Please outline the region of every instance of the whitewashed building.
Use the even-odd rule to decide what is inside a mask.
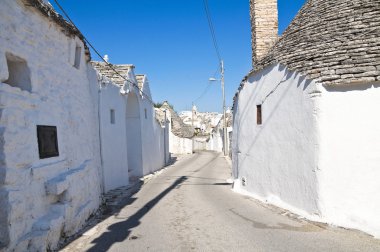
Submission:
[[[0,120],[0,137],[1,141],[0,158],[0,250],[15,251],[43,251],[55,249],[60,237],[74,234],[100,205],[101,186],[98,123],[97,113],[93,98],[96,93],[96,74],[89,63],[90,55],[82,39],[81,33],[65,21],[47,4],[40,0],[2,0],[0,4]]]
[[[169,104],[165,101],[160,109],[164,113],[163,115],[169,123],[168,127],[169,137],[169,152],[173,154],[191,154],[193,151],[193,141],[192,139],[194,135],[194,128],[189,125],[186,125]]]
[[[380,190],[380,121],[377,109],[380,103],[380,1],[344,0],[311,0],[307,1],[281,37],[277,38],[277,0],[251,0],[252,41],[253,47],[253,70],[244,78],[234,99],[234,131],[232,145],[233,169],[235,180],[235,190],[249,194],[264,201],[290,210],[308,218],[350,228],[360,229],[380,238],[380,219],[377,212],[380,207],[380,198],[377,194]]]
[[[228,110],[226,112],[226,123],[227,129],[226,127],[227,135],[227,143],[226,147],[224,145],[224,116],[222,116],[217,124],[213,129],[209,136],[206,149],[208,150],[220,152],[224,152],[224,148],[226,148],[228,153],[230,152],[230,148],[232,136],[232,111]]]
[[[123,186],[127,186],[138,178],[156,171],[162,168],[169,160],[169,143],[168,128],[165,124],[161,125],[156,119],[148,80],[145,75],[135,75],[133,65],[109,65],[102,62],[92,62],[93,66],[97,70],[100,88],[98,97],[99,105],[101,152],[103,166],[104,192]]]

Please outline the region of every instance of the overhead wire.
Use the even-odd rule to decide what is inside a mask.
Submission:
[[[192,103],[194,103],[199,100],[207,93],[210,88],[212,84],[210,81],[204,90],[199,97],[195,99]],[[219,64],[216,70],[212,76],[215,78],[217,73],[218,73],[220,65],[219,67]]]
[[[204,7],[208,23],[209,28],[210,30],[213,43],[215,49],[219,62],[223,61],[222,60],[222,59],[219,47],[217,41],[215,32],[213,22],[211,16],[211,15],[208,4],[208,0],[203,0]]]
[[[82,34],[83,38],[85,41],[92,49],[103,62],[119,76],[127,82],[131,84],[132,84],[132,86],[138,89],[140,93],[144,95],[144,99],[145,98],[153,105],[155,104],[153,100],[141,89],[137,86],[139,85],[131,81],[127,78],[125,77],[121,74],[114,68],[112,64],[111,64],[103,58],[99,52],[86,37]],[[60,4],[58,1],[59,0],[54,0],[54,1],[58,7],[62,12],[70,23],[79,31],[80,31],[68,14]]]

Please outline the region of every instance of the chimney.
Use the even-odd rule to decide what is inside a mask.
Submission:
[[[251,28],[252,50],[252,58],[253,68],[256,64],[268,52],[275,42],[278,36],[278,17],[277,0],[250,0],[250,8]]]

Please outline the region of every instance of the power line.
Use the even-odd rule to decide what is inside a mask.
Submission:
[[[194,100],[193,103],[194,103],[199,100],[207,93],[210,88],[212,83],[210,81],[204,90],[199,97]],[[217,73],[219,72],[220,66],[219,64],[216,70],[212,76],[215,78]]]
[[[219,48],[217,41],[213,24],[209,8],[208,4],[208,0],[203,0],[205,12],[207,17],[208,23],[212,38],[214,47],[218,58],[220,63],[221,59],[222,60]]]
[[[154,101],[149,98],[149,96],[140,89],[137,84],[133,82],[126,78],[115,69],[112,65],[113,64],[108,63],[98,51],[82,33],[83,38],[85,41],[102,60],[103,62],[119,76],[127,82],[131,84],[132,84],[132,86],[138,89],[153,106],[155,104]],[[80,31],[78,28],[67,13],[63,8],[58,1],[59,0],[54,0],[54,1],[58,7],[62,12],[70,23],[79,31]]]
[[[193,101],[193,103],[197,102],[199,100],[207,93],[210,88],[212,84],[210,83],[208,83],[208,84],[202,93],[198,98]]]

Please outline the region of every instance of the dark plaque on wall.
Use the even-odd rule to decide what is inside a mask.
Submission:
[[[52,157],[59,156],[58,144],[57,131],[57,127],[55,126],[49,126],[37,125],[37,134],[39,151],[39,155],[40,159],[48,158]]]

